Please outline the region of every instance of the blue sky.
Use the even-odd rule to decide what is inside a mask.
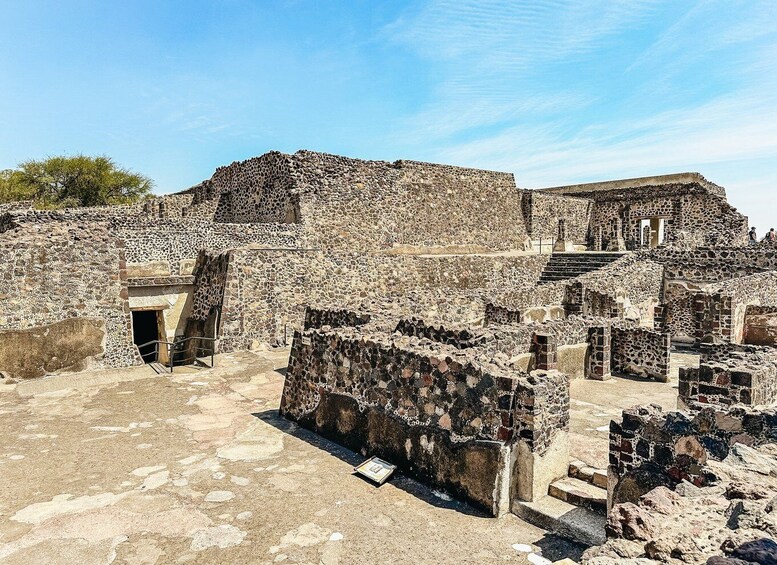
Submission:
[[[0,168],[12,167],[21,160],[55,154],[103,154],[154,179],[159,193],[182,189],[211,176],[215,167],[277,149],[288,153],[303,148],[373,159],[407,158],[515,172],[519,187],[536,187],[692,170],[727,188],[729,199],[762,230],[777,224],[777,1],[624,1],[550,0],[542,2],[481,0],[363,1],[286,0],[242,1],[0,0]]]

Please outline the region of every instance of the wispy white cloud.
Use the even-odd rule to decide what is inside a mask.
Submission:
[[[416,113],[399,123],[398,138],[426,144],[425,159],[515,172],[520,185],[533,187],[689,170],[712,171],[747,194],[747,198],[729,195],[735,203],[751,205],[755,194],[765,202],[755,214],[777,214],[777,205],[769,187],[777,187],[777,2],[704,0],[685,6],[650,2],[607,2],[554,0],[549,2],[452,1],[433,0],[414,13],[406,14],[388,29],[393,38],[425,58],[437,82],[432,99]],[[585,68],[596,69],[601,59],[617,59],[620,67],[608,69],[612,78],[605,85],[585,76]],[[581,67],[574,80],[562,80],[570,65]],[[645,46],[620,60],[620,47]]]
[[[553,0],[542,2],[515,2],[499,0],[435,0],[426,4],[416,13],[406,14],[388,28],[394,38],[432,59],[444,58],[459,63],[462,58],[473,57],[482,68],[492,68],[496,65],[500,71],[530,68],[545,60],[555,60],[595,49],[604,40],[630,22],[640,19],[656,3],[649,0],[619,0],[603,2],[587,0]]]
[[[414,12],[405,14],[386,29],[385,34],[392,40],[419,54],[438,78],[434,99],[402,125],[417,124],[415,135],[421,133],[433,136],[451,135],[474,128],[513,121],[525,115],[537,115],[580,109],[590,103],[590,94],[570,91],[549,92],[538,80],[537,72],[546,65],[580,56],[597,48],[630,23],[645,17],[655,3],[651,0],[597,2],[574,0],[553,0],[545,2],[516,2],[496,0],[433,0]]]

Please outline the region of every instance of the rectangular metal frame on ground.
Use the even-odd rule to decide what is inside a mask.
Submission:
[[[377,457],[374,456],[354,468],[355,472],[363,476],[380,485],[382,485],[393,473],[396,468],[397,467]]]

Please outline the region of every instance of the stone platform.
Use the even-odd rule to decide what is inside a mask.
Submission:
[[[352,467],[364,458],[302,429],[277,416],[288,353],[287,348],[268,352],[247,352],[219,355],[215,369],[156,375],[146,367],[66,375],[0,387],[0,468],[5,484],[0,491],[0,561],[4,564],[55,563],[343,563],[528,563],[528,552],[513,549],[513,544],[525,544],[552,560],[579,556],[583,550],[509,514],[497,520],[399,474],[379,489],[352,474]]]

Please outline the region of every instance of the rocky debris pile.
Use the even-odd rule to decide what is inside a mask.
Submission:
[[[608,543],[587,550],[582,559],[583,565],[647,565],[655,563],[676,563],[722,565],[777,564],[777,445],[769,444],[755,449],[736,443],[722,462],[710,461],[707,466],[710,472],[718,477],[718,481],[710,486],[699,488],[683,481],[674,492],[661,485],[639,498],[638,504],[626,503],[617,505],[611,510],[607,525]]]

